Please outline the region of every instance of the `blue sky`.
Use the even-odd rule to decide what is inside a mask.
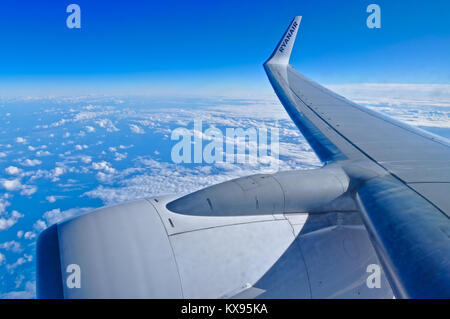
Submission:
[[[126,93],[145,92],[199,92],[254,91],[270,89],[261,65],[270,54],[294,15],[303,15],[302,25],[291,62],[299,71],[324,84],[358,83],[450,83],[450,23],[450,4],[447,0],[417,1],[328,1],[286,0],[268,1],[227,0],[223,1],[146,1],[138,0],[118,1],[88,0],[56,1],[44,0],[38,1],[2,0],[0,4],[0,38],[3,46],[0,52],[0,95],[17,94],[99,93],[114,92]],[[66,28],[66,5],[76,3],[81,6],[82,28],[78,30]],[[366,8],[369,3],[378,3],[381,8],[382,29],[368,29],[365,22],[368,15]]]

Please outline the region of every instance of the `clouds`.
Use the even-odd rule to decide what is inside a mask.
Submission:
[[[118,132],[119,130],[113,123],[110,119],[101,119],[94,122],[100,127],[106,129],[107,132]]]
[[[21,191],[20,190],[20,195],[26,196],[30,196],[37,192],[38,188],[37,186],[33,185],[23,185]]]
[[[20,218],[24,217],[25,216],[15,210],[13,210],[11,214],[7,214],[5,213],[1,214],[4,215],[0,217],[0,231],[4,231],[10,228],[16,224]]]
[[[107,180],[113,185],[108,187],[101,185],[95,189],[84,193],[88,197],[101,199],[105,205],[111,205],[132,200],[160,195],[175,194],[180,194],[194,191],[204,187],[239,177],[259,173],[270,172],[270,167],[261,163],[255,165],[226,163],[222,163],[200,166],[189,167],[167,162],[160,162],[150,157],[140,157],[139,162],[142,167],[136,168],[139,174],[132,174],[128,176],[122,172],[115,178]],[[309,157],[302,157],[303,163],[302,168],[310,168],[317,167],[319,161],[313,154]],[[286,170],[299,168],[299,163],[294,160],[290,162],[282,161],[279,164],[281,170]]]
[[[67,219],[72,217],[80,215],[93,209],[94,208],[88,207],[84,207],[82,208],[75,208],[62,211],[59,208],[55,209],[45,212],[43,216],[46,221],[46,225],[50,226],[51,225]],[[40,228],[42,228],[44,224],[42,223],[41,222]]]
[[[10,201],[9,203],[6,199],[3,198],[0,198],[0,216],[6,212],[6,207],[10,205]]]
[[[17,238],[22,239],[20,238],[28,239],[30,240],[35,238],[36,236],[36,234],[34,232],[30,231],[25,232],[21,230],[20,229],[17,233]]]
[[[22,252],[22,249],[20,243],[14,240],[11,241],[2,243],[0,243],[0,249],[13,252],[18,253]]]
[[[351,100],[362,105],[414,126],[450,128],[450,84],[403,84],[389,83],[385,84],[369,83],[363,83],[361,84],[327,85],[329,88],[341,94]]]
[[[43,231],[44,230],[47,228],[47,224],[42,220],[40,219],[38,220],[34,223],[33,228],[39,232]]]
[[[90,164],[88,163],[92,162],[92,157],[90,156],[82,156],[81,159],[82,162],[86,164]]]
[[[116,171],[111,165],[111,164],[106,161],[102,161],[100,162],[93,162],[92,164],[92,168],[95,170],[101,170],[105,172],[110,174],[114,174]]]
[[[31,231],[26,231],[28,232],[25,232],[23,236],[24,236],[25,239],[29,239],[30,240],[35,238],[36,236],[36,234],[35,233]]]
[[[22,187],[22,185],[19,179],[7,180],[9,179],[1,179],[0,182],[1,187],[2,187],[7,191],[16,191],[21,189]]]
[[[139,126],[134,124],[130,124],[129,126],[131,131],[134,133],[139,134],[145,134],[145,130],[143,129]]]
[[[424,106],[445,107],[450,107],[450,84],[416,84],[380,83],[360,83],[356,84],[327,85],[327,87],[336,92],[357,103],[377,105],[385,105],[401,107],[413,107],[420,108]]]
[[[87,126],[85,127],[87,132],[90,133],[94,133],[95,132],[95,128],[92,126]]]
[[[39,123],[34,123],[33,113],[21,115],[33,131],[27,131],[23,128],[13,134],[0,131],[0,137],[9,142],[0,153],[0,169],[3,174],[0,178],[0,230],[4,236],[0,248],[3,259],[0,287],[0,297],[34,296],[34,265],[35,243],[39,233],[54,223],[77,216],[104,205],[117,204],[141,198],[170,194],[179,194],[191,192],[207,186],[242,176],[270,172],[270,166],[262,160],[253,164],[240,163],[176,164],[170,158],[171,148],[175,142],[170,140],[170,133],[179,126],[192,130],[194,119],[202,119],[204,129],[211,127],[220,128],[277,128],[279,132],[279,159],[268,156],[267,161],[277,161],[280,170],[316,168],[322,165],[275,97],[271,99],[230,99],[214,98],[198,100],[179,100],[175,102],[165,103],[146,100],[138,107],[128,101],[118,104],[114,98],[75,98],[68,100],[52,100],[43,113],[39,111]],[[389,113],[396,117],[419,123],[434,123],[439,126],[445,126],[447,122],[442,116],[449,108],[431,105],[425,106],[390,105],[380,104],[388,98],[380,88],[367,88],[373,92],[369,106]],[[23,136],[23,141],[14,143],[16,136]],[[394,96],[390,96],[391,102],[401,101]],[[405,92],[401,98],[409,97]],[[353,92],[358,93],[355,86]]]
[[[56,167],[52,170],[53,179],[54,178],[56,178],[64,174],[65,172],[65,168],[63,167],[58,166]]]
[[[51,195],[53,196],[46,196],[45,198],[49,203],[53,203],[60,199],[66,198],[66,196],[55,196]]]
[[[23,265],[23,264],[31,262],[33,260],[33,256],[31,255],[24,254],[23,256],[18,258],[13,264],[7,264],[6,266],[9,271],[12,271],[19,266]]]
[[[36,155],[36,156],[40,157],[49,156],[52,154],[48,151],[42,151],[40,150],[35,153]]]
[[[105,112],[97,112],[87,111],[83,111],[76,114],[73,120],[76,121],[84,121],[96,118],[97,117],[103,115],[105,115]]]
[[[28,183],[29,182],[36,182],[40,179],[45,178],[50,180],[53,182],[59,181],[60,177],[69,171],[74,171],[77,169],[73,168],[69,169],[64,166],[64,163],[56,163],[57,166],[50,170],[42,170],[40,169],[35,171],[31,171],[23,174],[24,176],[29,177]]]
[[[5,172],[10,175],[18,175],[21,171],[20,169],[14,166],[7,166],[9,167],[5,168]]]
[[[81,150],[86,149],[89,147],[86,145],[81,145],[77,144],[76,146],[75,144],[75,149],[77,150]]]
[[[36,287],[35,282],[28,281],[25,285],[25,289],[23,290],[16,291],[12,291],[5,293],[1,294],[0,297],[2,299],[30,299],[35,297],[36,293]]]
[[[39,165],[43,164],[41,163],[43,162],[37,159],[32,159],[34,160],[28,159],[26,159],[20,162],[20,163],[22,166],[31,167]]]
[[[115,156],[114,160],[117,161],[121,161],[127,158],[127,153],[121,153],[115,152],[115,154],[114,152]]]
[[[58,199],[54,196],[46,196],[46,200],[51,203],[53,203]]]
[[[19,178],[18,178],[10,180],[11,179],[0,179],[0,186],[7,191],[13,192],[14,191],[20,191],[20,194],[25,196],[29,196],[33,194],[37,191],[37,187],[33,185],[23,185],[20,180]]]

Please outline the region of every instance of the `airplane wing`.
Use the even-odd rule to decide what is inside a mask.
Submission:
[[[354,182],[354,190],[358,206],[371,239],[396,296],[401,297],[450,297],[450,142],[445,139],[397,121],[354,103],[309,79],[295,70],[288,62],[302,17],[295,17],[272,55],[264,65],[268,77],[277,95],[288,113],[323,163],[340,163]]]
[[[264,67],[277,95],[293,120],[325,165],[316,170],[299,170],[247,176],[208,187],[190,194],[148,198],[112,207],[106,207],[53,225],[40,234],[37,244],[37,293],[39,298],[392,298],[394,292],[396,297],[417,298],[431,297],[450,298],[450,150],[448,141],[398,122],[362,107],[328,90],[295,71],[288,63],[300,24],[300,17],[296,17]],[[367,269],[382,263],[378,279],[369,286]]]

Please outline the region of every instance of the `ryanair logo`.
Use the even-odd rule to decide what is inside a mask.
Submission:
[[[283,53],[293,34],[297,28],[298,27],[298,23],[295,21],[294,21],[291,27],[287,33],[287,34],[283,40],[280,46],[279,51],[279,52]]]

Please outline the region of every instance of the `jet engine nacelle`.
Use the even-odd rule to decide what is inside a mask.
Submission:
[[[145,199],[112,207],[106,207],[51,226],[40,235],[37,244],[37,293],[39,298],[257,298],[393,297],[391,290],[382,273],[380,289],[370,289],[366,284],[367,266],[379,263],[355,206],[349,187],[349,178],[339,166],[330,165],[321,169],[284,172],[268,175],[256,175],[240,178],[209,187],[184,196],[168,196]]]
[[[228,216],[309,212],[320,212],[333,210],[354,210],[353,201],[344,199],[349,186],[349,179],[345,172],[339,167],[327,167],[320,169],[281,172],[274,174],[260,174],[236,179],[212,186],[182,197],[167,204],[168,209],[176,213],[188,215],[211,216]]]

